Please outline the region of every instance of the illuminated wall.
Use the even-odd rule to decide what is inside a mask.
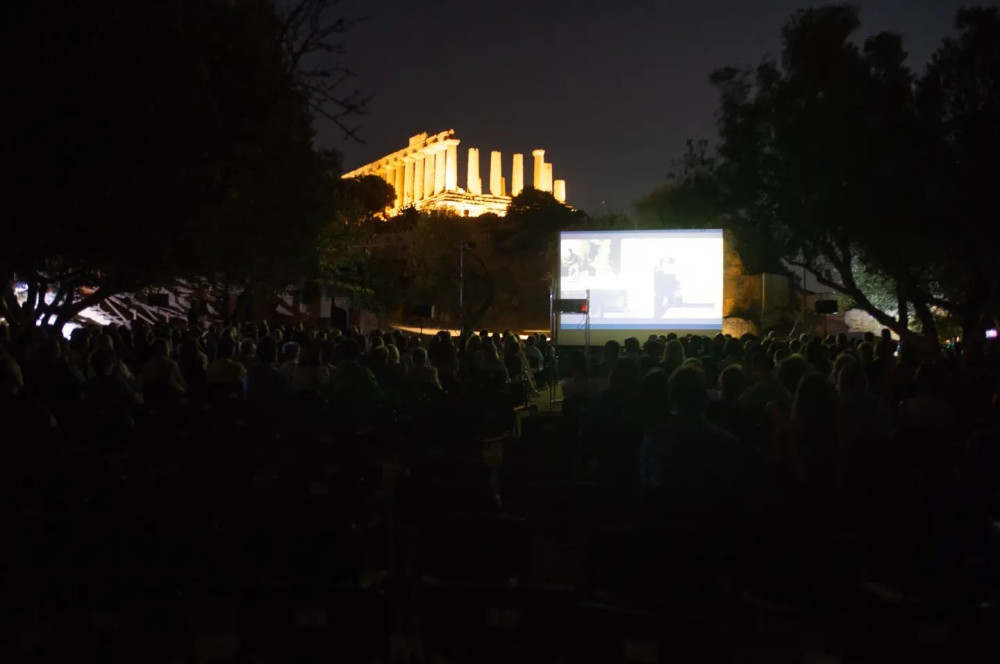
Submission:
[[[490,212],[504,217],[512,196],[520,193],[524,180],[522,152],[513,155],[511,178],[507,179],[502,172],[502,154],[496,151],[490,152],[488,186],[484,189],[480,169],[480,157],[478,148],[469,148],[466,164],[466,187],[459,187],[458,148],[460,140],[455,138],[453,129],[431,135],[423,133],[410,137],[406,147],[345,174],[344,178],[377,175],[394,187],[396,194],[394,205],[387,211],[390,216],[410,206],[419,209],[450,209],[463,216],[476,217]],[[553,193],[560,202],[566,203],[566,180],[552,180],[552,164],[536,158],[533,182],[543,183],[542,189]],[[511,192],[507,192],[507,181],[511,182]]]

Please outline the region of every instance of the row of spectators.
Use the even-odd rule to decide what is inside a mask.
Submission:
[[[364,336],[355,329],[346,335],[336,331],[248,324],[241,328],[212,325],[203,333],[164,325],[153,327],[138,321],[130,327],[76,328],[68,341],[41,328],[16,339],[1,339],[0,383],[5,395],[4,410],[13,426],[21,428],[28,436],[69,435],[98,424],[119,432],[131,428],[135,407],[199,404],[221,399],[245,399],[266,411],[277,411],[294,398],[401,403],[423,393],[460,390],[469,385],[486,382],[500,385],[516,382],[535,392],[535,376],[553,372],[555,351],[542,336],[529,335],[525,341],[509,331],[491,334],[485,332],[457,340],[442,332],[424,347],[419,337],[376,330]]]
[[[635,338],[605,344],[602,361],[593,367],[581,350],[570,353],[569,374],[563,381],[563,413],[578,422],[581,460],[605,484],[627,490],[637,486],[699,492],[704,499],[740,496],[751,485],[815,495],[873,499],[919,481],[951,486],[956,483],[991,502],[1000,470],[1000,435],[996,396],[1000,385],[1000,345],[991,340],[984,349],[942,353],[921,362],[907,344],[898,345],[885,330],[879,340],[870,334],[852,341],[847,336],[779,338],[653,335],[643,344]]]
[[[638,483],[649,486],[695,485],[727,490],[757,476],[776,484],[845,488],[864,479],[869,483],[902,466],[938,471],[962,463],[970,474],[992,473],[995,394],[1000,384],[1000,347],[992,340],[982,352],[949,353],[921,363],[907,345],[898,345],[886,331],[881,338],[798,338],[652,335],[643,345],[635,338],[605,344],[601,361],[593,365],[580,349],[570,353],[562,386],[564,416],[578,442],[576,462],[604,482],[627,489]],[[309,398],[329,403],[412,405],[435,393],[466,394],[485,385],[518,385],[527,397],[555,379],[555,350],[544,336],[481,332],[458,338],[439,332],[424,348],[419,338],[398,331],[342,334],[314,329],[247,324],[240,328],[213,325],[203,332],[135,323],[132,327],[78,328],[68,342],[41,328],[15,339],[4,339],[0,374],[3,420],[28,439],[68,437],[97,428],[118,435],[132,430],[137,407],[169,407],[244,399],[261,412],[278,413],[291,400]]]
[[[666,335],[608,343],[595,363],[580,349],[565,353],[561,412],[523,419],[520,439],[486,434],[511,431],[508,420],[486,418],[483,403],[510,408],[557,379],[555,350],[543,336],[480,332],[457,338],[441,333],[426,341],[397,331],[346,334],[289,326],[211,326],[204,331],[138,324],[76,331],[68,342],[44,329],[0,341],[0,417],[17,449],[51,449],[53,453],[3,484],[31,508],[17,513],[30,531],[40,479],[70,485],[84,475],[76,447],[95,448],[110,486],[129,477],[127,496],[100,503],[89,494],[83,510],[106,504],[170,525],[165,541],[183,551],[198,576],[227,570],[246,551],[239,532],[274,543],[274,568],[301,584],[305,596],[320,577],[295,556],[313,554],[319,568],[341,551],[367,551],[365,566],[385,566],[403,587],[415,592],[424,574],[454,570],[459,558],[477,576],[494,569],[507,588],[506,552],[534,561],[537,541],[510,542],[502,529],[523,523],[566,550],[581,547],[590,570],[573,593],[619,585],[665,594],[689,577],[696,595],[707,595],[738,571],[743,586],[770,594],[836,596],[873,578],[927,596],[932,588],[982,602],[999,587],[997,521],[1000,514],[1000,430],[995,396],[1000,385],[1000,349],[996,343],[920,358],[886,334],[882,338]],[[344,546],[374,514],[401,525],[392,538],[375,531],[370,547]],[[265,512],[278,525],[295,520],[304,545],[286,546],[261,525]],[[43,537],[20,561],[30,572],[48,543]],[[214,546],[227,563],[209,571],[199,562]],[[550,562],[560,576],[577,564],[565,552]],[[320,551],[307,537],[324,527],[332,532]],[[109,528],[127,543],[134,538],[111,519]],[[68,528],[81,516],[61,507]],[[131,565],[152,567],[143,553]],[[209,544],[186,544],[200,533]]]

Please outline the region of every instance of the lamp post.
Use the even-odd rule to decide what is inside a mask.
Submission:
[[[464,255],[466,250],[475,248],[475,243],[463,241],[460,244],[460,264],[459,287],[459,304],[460,326],[460,336],[464,333],[465,329],[464,316]]]

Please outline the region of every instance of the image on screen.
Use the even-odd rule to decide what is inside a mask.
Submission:
[[[720,229],[702,230],[562,232],[560,238],[559,299],[586,298],[589,289],[590,330],[708,331],[721,330],[723,297],[723,234]],[[559,331],[563,333],[582,329],[585,318],[578,314],[559,314]]]

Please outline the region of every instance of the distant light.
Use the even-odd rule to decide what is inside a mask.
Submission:
[[[998,330],[995,328],[990,328],[992,329],[987,329],[985,333],[986,338],[992,339],[998,337]]]

